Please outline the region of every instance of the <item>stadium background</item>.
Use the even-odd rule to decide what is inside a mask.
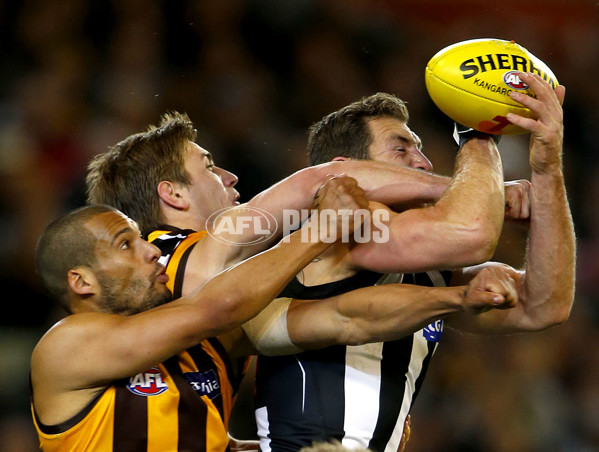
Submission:
[[[424,86],[423,70],[429,58],[444,46],[470,38],[491,37],[516,40],[548,64],[567,89],[565,108],[565,169],[578,238],[577,295],[571,319],[562,326],[534,335],[484,338],[446,333],[414,410],[409,451],[599,451],[599,213],[599,143],[596,137],[599,124],[599,5],[593,0],[541,0],[515,1],[435,0],[377,1],[355,0],[122,0],[116,1],[42,0],[0,2],[0,269],[4,292],[0,333],[0,450],[10,452],[38,450],[28,410],[28,357],[39,336],[62,315],[42,293],[33,272],[33,245],[44,226],[57,215],[84,202],[83,177],[87,160],[126,136],[156,122],[164,110],[186,111],[199,128],[199,143],[214,154],[217,164],[239,175],[242,201],[306,164],[304,149],[308,124],[343,105],[379,90],[394,93],[409,103],[411,128],[419,133],[437,172],[451,175],[454,155],[450,121],[430,102]],[[501,145],[507,179],[528,177],[527,137],[505,137]],[[507,225],[495,258],[520,266],[525,248],[524,231]]]

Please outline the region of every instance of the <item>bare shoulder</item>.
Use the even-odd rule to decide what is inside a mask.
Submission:
[[[33,350],[31,363],[32,373],[42,372],[43,373],[51,372],[55,368],[62,369],[69,364],[73,360],[65,358],[73,358],[73,352],[82,347],[85,342],[86,338],[97,333],[100,328],[104,329],[109,324],[111,319],[116,316],[98,313],[73,314],[61,320],[51,327],[41,338]]]
[[[94,325],[105,322],[105,317],[114,317],[95,313],[71,315],[60,321],[47,331],[33,350],[31,361],[31,378],[33,406],[40,421],[47,425],[53,425],[66,421],[89,403],[104,386],[85,387],[85,385],[78,385],[79,380],[77,368],[86,339],[89,334],[94,334]]]

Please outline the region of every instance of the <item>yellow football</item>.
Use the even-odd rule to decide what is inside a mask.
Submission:
[[[510,98],[509,93],[514,89],[534,97],[534,93],[518,76],[518,72],[530,72],[537,73],[554,88],[559,85],[556,77],[546,64],[523,47],[513,41],[487,38],[464,41],[449,46],[441,50],[432,57],[428,63],[425,72],[426,87],[431,98],[441,111],[455,121],[483,132],[501,135],[515,135],[527,132],[508,122],[505,115],[510,112],[527,117],[534,117],[532,112]]]

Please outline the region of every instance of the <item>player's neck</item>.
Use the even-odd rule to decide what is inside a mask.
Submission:
[[[196,231],[204,230],[206,223],[206,219],[199,216],[193,215],[189,212],[177,211],[171,211],[164,214],[166,224],[176,227],[183,230],[186,229],[190,229]]]

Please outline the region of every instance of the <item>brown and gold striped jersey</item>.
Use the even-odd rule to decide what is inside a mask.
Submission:
[[[100,394],[84,409],[70,420],[59,425],[47,426],[38,420],[32,405],[32,411],[41,446],[45,452],[71,451],[84,452],[118,452],[141,451],[153,452],[188,451],[224,452],[229,450],[227,428],[234,394],[238,385],[238,379],[231,378],[233,374],[227,352],[216,338],[211,338],[137,375],[115,382]],[[198,232],[170,229],[151,233],[148,239],[162,250],[161,264],[166,265],[169,278],[168,286],[175,298],[180,297],[187,257],[195,244],[206,235],[205,231]]]

